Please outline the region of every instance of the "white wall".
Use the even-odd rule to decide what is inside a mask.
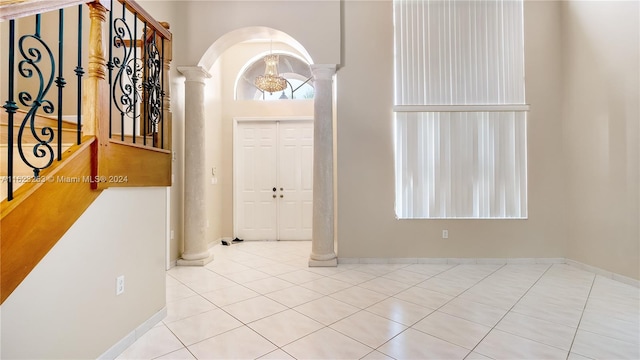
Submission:
[[[166,188],[121,188],[105,190],[68,231],[1,306],[1,359],[95,359],[165,306],[165,242]],[[125,293],[115,296],[116,277],[120,275],[125,275]]]
[[[562,3],[564,58],[564,77],[565,93],[563,131],[567,188],[569,243],[568,258],[637,279],[640,279],[640,213],[639,209],[640,115],[640,4],[636,1],[568,1]]]

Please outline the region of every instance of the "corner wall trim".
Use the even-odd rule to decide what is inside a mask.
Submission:
[[[110,360],[114,359],[118,356],[138,339],[151,329],[158,323],[167,316],[167,309],[165,305],[163,308],[141,324],[102,354],[97,358],[100,360]]]
[[[618,274],[590,265],[573,260],[564,258],[344,258],[338,257],[338,264],[486,264],[496,264],[500,265],[511,264],[566,264],[588,272],[638,288],[640,288],[640,281],[629,277]]]

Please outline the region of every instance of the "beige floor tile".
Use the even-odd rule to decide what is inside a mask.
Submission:
[[[324,297],[296,307],[293,309],[325,325],[329,325],[346,317],[360,310],[353,306],[329,297]]]
[[[401,324],[365,311],[361,311],[339,321],[329,327],[373,348],[376,348],[406,329],[406,326]]]
[[[640,347],[636,344],[627,343],[616,339],[578,329],[571,351],[580,355],[595,359],[640,359]]]
[[[245,283],[242,285],[261,294],[265,294],[284,289],[290,287],[294,286],[294,284],[278,278],[274,277],[270,277],[258,280]]]
[[[377,276],[372,274],[360,271],[353,269],[355,270],[348,270],[331,276],[331,278],[349,283],[349,284],[356,285],[368,281],[377,277]]]
[[[190,346],[189,350],[194,354],[197,359],[222,359],[226,360],[233,359],[256,359],[265,355],[277,349],[277,347],[247,327],[243,326]]]
[[[358,359],[370,353],[373,349],[354,340],[330,328],[324,328],[283,347],[283,350],[297,359],[331,359],[335,360],[346,359]]]
[[[471,322],[439,311],[436,311],[412,326],[412,328],[426,333],[449,342],[471,350],[488,334],[491,329],[490,327]]]
[[[201,296],[199,295],[167,303],[167,315],[163,320],[164,323],[168,323],[179,320],[184,318],[202,313],[216,309],[216,306]]]
[[[154,359],[158,360],[189,360],[196,359],[185,347],[181,349],[173,352],[162,356]]]
[[[416,304],[421,306],[426,307],[433,309],[437,309],[445,304],[450,301],[454,297],[448,295],[418,287],[412,287],[393,296],[396,298]]]
[[[498,308],[483,304],[457,298],[456,298],[451,301],[439,309],[439,311],[468,320],[473,322],[491,327],[495,326],[507,312],[507,310]]]
[[[283,346],[322,328],[324,325],[302,314],[293,310],[287,310],[251,323],[249,325],[252,329],[279,347]]]
[[[167,327],[179,338],[181,342],[187,346],[211,337],[235,328],[242,326],[242,323],[232,317],[220,309],[216,309],[208,312],[190,317],[167,324]]]
[[[386,278],[379,277],[360,284],[358,286],[390,296],[394,295],[403,291],[411,287],[411,285]]]
[[[253,281],[270,277],[270,275],[254,269],[250,269],[242,271],[236,272],[228,274],[223,275],[229,279],[239,284],[241,284]]]
[[[430,277],[430,275],[409,271],[408,271],[403,268],[389,273],[382,276],[385,278],[404,283],[411,285],[415,285],[424,281]]]
[[[568,351],[553,347],[501,331],[493,329],[482,341],[474,350],[474,351],[486,356],[496,359],[533,359],[538,360],[543,359],[547,360],[558,359],[567,359]]]
[[[545,344],[563,349],[564,350],[569,350],[576,332],[576,328],[546,321],[517,313],[510,312],[497,324],[496,328],[503,331]]]
[[[370,306],[387,298],[388,296],[377,292],[356,286],[355,286],[339,291],[330,295],[331,297],[362,309]]]
[[[246,324],[274,314],[288,309],[283,305],[278,303],[264,296],[260,296],[222,307],[223,310]]]
[[[377,350],[395,359],[418,359],[422,360],[435,359],[463,359],[469,352],[469,350],[450,343],[419,331],[409,328],[380,347]]]
[[[308,270],[304,269],[300,269],[295,271],[279,275],[278,278],[296,284],[301,284],[316,280],[324,277],[324,276]]]
[[[410,326],[419,321],[434,311],[433,309],[428,308],[393,297],[391,297],[366,308],[366,311],[368,311],[405,325]]]
[[[294,358],[282,350],[281,349],[277,349],[259,358],[261,360],[287,360],[292,359],[290,360],[295,360],[295,358]]]
[[[290,308],[292,308],[311,301],[315,300],[324,296],[324,295],[308,289],[296,285],[296,286],[286,288],[282,290],[272,292],[265,295],[269,298]]]
[[[216,305],[216,306],[221,307],[245,300],[259,296],[260,294],[252,290],[240,285],[235,285],[235,286],[219,289],[214,291],[208,292],[203,293],[202,296]]]
[[[380,352],[374,350],[361,359],[362,360],[394,360],[394,359]]]
[[[327,295],[334,293],[352,286],[351,284],[341,281],[326,277],[309,282],[299,285],[313,291]]]
[[[127,348],[124,352],[116,358],[120,360],[129,359],[150,359],[170,353],[179,349],[183,348],[183,344],[176,337],[167,327],[162,326],[160,327],[155,327],[150,330],[141,337],[133,344]]]

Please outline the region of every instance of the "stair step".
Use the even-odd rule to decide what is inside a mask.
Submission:
[[[57,134],[58,123],[57,118],[39,115],[36,115],[35,120],[35,130],[38,135],[44,138],[49,137],[42,134],[42,130],[46,127],[53,129],[55,137]],[[63,143],[74,143],[77,139],[77,123],[66,120],[62,120],[62,139]],[[8,114],[5,112],[0,112],[0,144],[8,144]],[[13,131],[13,142],[17,144],[18,138],[18,134],[22,121],[27,113],[19,109],[14,116]],[[29,125],[27,125],[24,130],[22,139],[23,143],[36,143],[38,142],[32,133]]]
[[[13,159],[13,176],[33,176],[33,169],[24,163],[21,158],[16,144],[14,144]],[[7,167],[8,159],[8,152],[6,144],[0,144],[0,178],[7,176],[8,171]],[[43,164],[47,162],[40,159],[36,158],[31,147],[24,147],[26,159],[37,166],[45,165]],[[62,143],[62,152],[64,152],[74,145],[73,143]],[[54,152],[54,161],[56,161],[57,155],[57,145],[54,144],[50,144]],[[0,181],[1,186],[2,181]]]

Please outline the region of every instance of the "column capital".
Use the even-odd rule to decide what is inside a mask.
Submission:
[[[330,80],[336,72],[336,64],[311,64],[310,69],[315,80]]]
[[[177,66],[178,73],[179,72],[185,76],[185,82],[197,82],[204,83],[204,79],[213,77],[210,73],[201,66]]]

